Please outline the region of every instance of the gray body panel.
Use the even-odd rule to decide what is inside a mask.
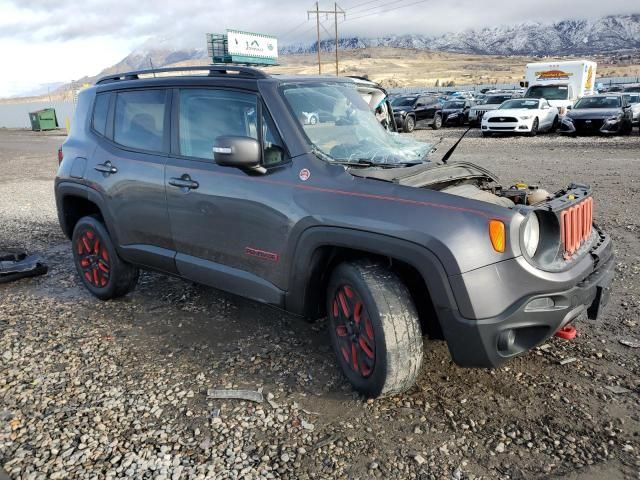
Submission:
[[[318,251],[325,246],[349,248],[396,259],[414,267],[424,279],[455,361],[470,366],[487,366],[501,363],[494,351],[471,358],[456,352],[455,327],[482,319],[497,319],[528,298],[542,293],[570,289],[594,271],[594,262],[588,254],[570,269],[553,274],[537,269],[522,257],[518,238],[524,216],[513,209],[415,186],[410,180],[398,183],[353,175],[344,166],[325,162],[312,153],[310,145],[276,89],[283,83],[303,79],[271,78],[259,80],[181,77],[123,81],[84,90],[80,95],[73,132],[64,145],[64,158],[56,179],[56,197],[61,224],[65,227],[65,199],[76,197],[91,201],[98,207],[120,255],[132,263],[182,277],[286,309],[296,314],[309,315],[309,301],[316,294],[308,283]],[[92,131],[89,115],[96,93],[127,88],[174,87],[183,85],[256,91],[274,121],[287,149],[289,161],[261,175],[201,160],[183,158],[177,153],[175,119],[167,124],[166,152],[157,155],[125,149]],[[504,254],[493,250],[487,231],[490,219],[502,220],[507,227],[507,244]],[[187,176],[199,184],[195,190],[171,186],[170,179]],[[109,161],[118,171],[112,174],[95,171],[95,166]],[[471,332],[466,341],[486,342],[485,338]],[[310,173],[307,179],[300,173],[304,169]]]

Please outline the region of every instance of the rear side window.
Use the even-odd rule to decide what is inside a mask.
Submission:
[[[137,149],[155,152],[161,152],[163,148],[166,90],[148,90],[146,91],[139,91],[121,92],[117,94],[115,111],[114,132],[114,141],[121,145]]]
[[[180,153],[186,156],[195,157],[213,161],[212,148],[218,137],[226,135],[241,136],[247,136],[258,140],[257,99],[253,94],[240,92],[208,89],[181,89],[179,95],[179,135]]]
[[[93,128],[96,132],[103,136],[105,135],[108,112],[109,110],[110,94],[101,94],[97,95],[95,100],[93,114],[92,122]]]

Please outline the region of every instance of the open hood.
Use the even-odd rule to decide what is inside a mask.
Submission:
[[[365,178],[369,178],[396,183],[400,185],[419,187],[442,187],[465,180],[475,180],[489,182],[498,182],[498,178],[488,170],[469,162],[453,162],[446,164],[427,163],[403,168],[350,168],[349,171],[352,175]]]

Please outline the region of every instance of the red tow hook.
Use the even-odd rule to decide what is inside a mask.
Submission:
[[[569,325],[562,328],[555,333],[555,336],[566,340],[572,340],[576,337],[577,333],[577,331],[575,327],[571,325]]]

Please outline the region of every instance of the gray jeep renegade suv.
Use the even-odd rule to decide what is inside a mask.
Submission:
[[[491,172],[467,162],[436,163],[427,159],[431,147],[383,130],[349,78],[272,76],[256,69],[215,65],[184,70],[188,75],[174,76],[172,68],[107,76],[80,93],[72,131],[59,152],[60,164],[55,186],[60,225],[71,240],[76,267],[84,286],[98,298],[107,300],[125,295],[136,286],[139,268],[164,272],[253,299],[311,319],[328,316],[332,344],[344,374],[358,391],[370,396],[400,392],[414,385],[423,358],[423,335],[445,339],[455,363],[468,367],[495,367],[541,343],[585,312],[594,319],[606,302],[613,271],[611,239],[593,224],[593,200],[588,186],[575,184],[553,194],[538,190],[500,187]],[[321,120],[308,123],[311,113]]]

